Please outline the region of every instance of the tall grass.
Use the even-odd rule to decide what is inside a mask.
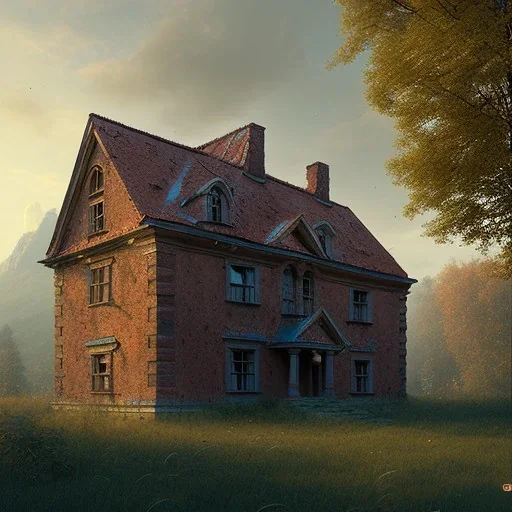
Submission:
[[[229,405],[198,413],[174,414],[160,420],[119,417],[100,413],[56,413],[44,399],[0,400],[0,510],[61,511],[99,511],[126,510],[159,512],[168,511],[406,511],[509,511],[512,496],[502,490],[502,484],[512,481],[510,462],[510,409],[503,403],[452,403],[411,400],[403,402],[368,401],[363,404],[374,416],[385,416],[390,422],[384,423],[356,420],[349,417],[324,419],[276,401],[246,406]]]

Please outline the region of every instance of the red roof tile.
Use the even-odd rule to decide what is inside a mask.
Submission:
[[[279,226],[294,219],[301,213],[310,225],[320,221],[328,221],[336,231],[332,244],[333,259],[346,264],[407,278],[406,273],[352,212],[349,208],[333,203],[329,205],[320,202],[304,189],[267,175],[265,183],[259,183],[242,173],[243,153],[251,131],[243,127],[195,149],[126,126],[91,113],[92,125],[125,184],[129,194],[141,215],[156,219],[196,225],[202,229],[234,236],[256,242],[266,244],[270,234]],[[195,194],[202,186],[216,177],[222,178],[233,190],[233,204],[231,210],[231,221],[233,227],[201,222],[204,209],[199,204],[202,198],[194,199],[181,208],[180,203]]]

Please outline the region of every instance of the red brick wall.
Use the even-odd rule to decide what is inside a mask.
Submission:
[[[62,345],[62,368],[58,368],[62,378],[56,373],[56,399],[63,402],[120,403],[132,399],[153,400],[156,388],[147,387],[147,362],[156,358],[156,350],[148,348],[147,334],[153,329],[148,319],[148,307],[151,303],[151,297],[148,293],[147,247],[134,244],[119,250],[105,253],[96,257],[92,261],[113,257],[112,268],[112,288],[113,304],[89,306],[88,301],[87,260],[56,270],[56,301],[62,303],[62,309],[56,305],[55,341],[57,346]],[[88,341],[113,335],[119,342],[119,348],[113,352],[113,395],[91,394],[90,351],[85,345]],[[60,361],[56,357],[56,366],[60,367]],[[57,347],[56,355],[61,351]]]
[[[356,281],[341,280],[331,274],[326,275],[308,264],[292,262],[272,262],[236,257],[232,254],[219,251],[207,253],[191,251],[183,247],[175,249],[174,267],[176,274],[175,301],[176,371],[177,397],[186,400],[204,400],[217,399],[225,396],[225,342],[221,336],[228,331],[259,333],[270,338],[274,336],[282,320],[280,298],[281,272],[288,263],[294,263],[300,276],[307,270],[313,270],[315,277],[315,310],[322,306],[329,312],[344,334],[355,347],[367,346],[370,339],[374,338],[378,343],[377,351],[372,355],[374,362],[374,389],[376,395],[397,394],[400,386],[399,363],[399,304],[400,290],[370,288],[373,292],[373,325],[347,323],[349,311],[349,288],[358,286]],[[225,265],[227,260],[241,261],[260,266],[260,306],[239,304],[226,301],[226,272]],[[262,348],[261,377],[261,392],[271,395],[286,396],[288,377],[288,355]],[[363,356],[366,354],[346,351],[334,357],[335,371],[335,393],[341,397],[348,396],[350,392],[351,355]]]
[[[106,157],[98,144],[87,166],[88,172],[84,181],[80,187],[79,192],[67,221],[61,246],[58,252],[63,252],[72,247],[82,248],[89,247],[114,238],[138,226],[141,217],[136,210],[115,168]],[[90,170],[94,165],[98,165],[104,170],[104,187],[105,227],[108,232],[88,238],[88,221],[89,187]]]

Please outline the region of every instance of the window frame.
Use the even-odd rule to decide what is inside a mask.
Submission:
[[[351,394],[363,395],[374,394],[374,374],[373,359],[371,358],[360,356],[362,357],[353,357],[351,364]],[[367,391],[357,391],[358,378],[362,379],[366,378],[367,387]],[[357,363],[366,363],[366,367],[367,371],[366,375],[364,374],[357,373]]]
[[[238,304],[259,305],[261,304],[260,299],[260,268],[257,266],[246,262],[232,261],[226,261],[225,265],[226,271],[226,301],[233,302]],[[250,287],[251,285],[238,284],[231,281],[231,269],[234,267],[238,267],[253,270],[254,274],[254,301],[246,300],[238,300],[233,292],[233,286],[238,287]]]
[[[90,354],[91,360],[91,393],[110,394],[114,393],[113,378],[113,356],[111,350],[106,352],[101,352]],[[108,371],[100,372],[99,363],[96,367],[95,361],[102,357],[106,357],[108,361],[106,369]],[[100,379],[96,382],[101,382],[102,384],[99,389],[95,389],[95,378]],[[105,388],[105,378],[107,378],[108,388]]]
[[[106,231],[105,218],[105,203],[102,196],[102,198],[89,204],[88,211],[88,234],[89,236]],[[96,213],[94,209],[99,209],[100,204],[101,206],[101,214]],[[101,227],[99,224],[99,220],[101,220]]]
[[[281,272],[280,294],[281,314],[284,315],[288,315],[297,316],[298,307],[297,306],[297,273],[294,267],[288,264]],[[291,278],[291,297],[285,297],[284,290],[285,292],[285,273],[289,271]],[[285,304],[287,305],[285,308]]]
[[[336,236],[336,232],[332,226],[329,222],[325,220],[316,222],[313,226],[315,233],[322,248],[327,258],[333,258],[333,250],[332,246],[334,237]],[[323,238],[324,243],[321,242]]]
[[[221,224],[230,224],[230,200],[220,185],[219,186],[216,181],[209,189],[206,195],[207,199],[206,203],[207,211],[206,219],[210,222]],[[219,208],[219,214],[220,218],[214,218],[213,209],[214,205],[212,204],[213,198],[217,199],[219,204],[214,207]]]
[[[302,277],[301,283],[301,287],[302,307],[303,315],[308,316],[312,315],[314,311],[314,276],[312,271],[305,271]],[[307,296],[304,291],[304,281],[309,281],[309,293]],[[310,304],[310,311],[307,311],[306,304],[308,300]]]
[[[101,166],[96,165],[91,168],[89,182],[89,197],[93,197],[100,194],[104,192],[105,178],[105,174]],[[101,176],[101,186],[98,186],[99,176]]]
[[[260,365],[261,349],[260,344],[253,342],[230,342],[225,344],[225,358],[226,362],[225,373],[225,387],[226,393],[241,395],[260,393]],[[253,353],[254,383],[254,390],[247,390],[235,389],[232,384],[232,375],[233,353],[236,352],[249,352]]]
[[[349,303],[349,317],[348,322],[358,323],[365,324],[373,324],[373,294],[370,290],[362,288],[350,288]],[[366,314],[364,319],[356,318],[356,307],[360,307],[366,305]],[[359,301],[355,301],[355,293],[366,293],[366,302]]]
[[[112,291],[112,265],[113,261],[111,258],[110,260],[98,262],[88,265],[88,306],[95,306],[112,303],[113,302]],[[105,300],[94,302],[94,288],[98,286],[104,297],[104,286],[107,290],[107,299]],[[99,271],[102,269],[104,270],[104,280],[100,282],[92,282],[95,275],[95,271]],[[105,280],[105,274],[108,273],[108,280]],[[108,272],[105,272],[106,268]]]

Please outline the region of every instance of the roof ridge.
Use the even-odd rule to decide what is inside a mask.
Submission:
[[[185,145],[145,131],[125,124],[98,114],[92,113],[88,115],[121,127],[136,133],[141,134],[165,143],[170,144],[179,148],[191,151],[197,154],[211,158],[220,161],[238,169],[243,169],[242,167],[222,159],[223,158],[218,157],[194,147]]]
[[[231,135],[254,124],[256,124],[252,122],[249,123],[236,129],[235,129],[229,132],[210,141],[200,145],[195,148],[199,150],[214,143]]]
[[[99,119],[113,124],[137,133],[147,136],[165,143],[173,145],[180,148],[192,151],[195,153],[220,161],[238,169],[243,169],[243,167],[232,163],[219,157],[213,155],[200,149],[247,127],[256,123],[251,122],[232,131],[200,146],[194,147],[188,146],[145,131],[95,113],[90,113],[89,117],[95,117]],[[304,188],[285,181],[269,174],[266,174],[265,177],[276,182],[302,192],[313,198],[316,197]],[[350,208],[334,201],[330,200],[331,204],[350,210]]]
[[[95,117],[101,120],[106,121],[113,124],[129,130],[155,139],[184,149],[191,150],[202,155],[208,156],[212,156],[207,153],[200,150],[191,146],[188,146],[171,140],[131,126],[125,124],[120,122],[95,113],[90,113],[89,116],[91,117]]]
[[[294,189],[302,192],[306,194],[311,197],[315,198],[315,195],[304,188],[293,184],[271,175],[267,174],[264,176],[282,185],[287,186]],[[334,205],[350,210],[350,208],[346,206],[329,199],[329,203],[331,203]]]

